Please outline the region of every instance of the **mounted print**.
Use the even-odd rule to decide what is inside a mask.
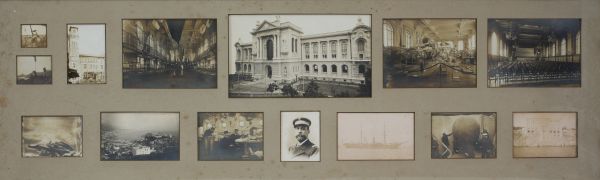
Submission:
[[[522,113],[513,113],[513,158],[575,158],[578,156],[577,149],[577,112],[524,112]]]
[[[414,113],[338,113],[338,125],[337,154],[338,160],[414,160],[414,138]]]
[[[179,135],[179,113],[175,112],[142,112],[138,113],[134,112],[103,112],[101,115],[100,129],[101,133],[101,142],[100,146],[101,160],[106,161],[121,160],[128,161],[167,160],[175,161],[179,159],[180,150]]]
[[[281,161],[320,161],[320,112],[316,111],[317,112],[281,112]]]
[[[371,97],[371,15],[229,15],[229,98],[238,98],[266,97],[273,98],[306,97]]]
[[[581,57],[582,52],[581,45],[581,19],[488,19],[488,87],[581,87]]]
[[[205,161],[262,161],[264,158],[264,137],[263,133],[264,125],[264,118],[263,113],[253,112],[200,112],[198,115],[198,160]]]
[[[22,157],[82,157],[82,140],[82,116],[22,116]]]
[[[105,39],[106,25],[104,24],[67,24],[67,55],[68,59],[67,82],[69,84],[106,84],[106,48],[105,44],[106,38]]]
[[[383,19],[383,68],[384,88],[477,88],[477,39],[477,23],[475,18],[432,18],[430,19]]]
[[[16,57],[17,77],[16,83],[20,85],[50,84],[52,84],[52,60],[51,56],[43,55],[20,55]]]
[[[21,27],[21,48],[47,48],[47,25],[45,24],[22,24]]]
[[[496,130],[496,124],[497,115],[493,112],[478,112],[458,113],[453,112],[449,113],[432,113],[431,130],[431,159],[496,159],[496,144],[497,137]]]
[[[122,19],[122,51],[123,59],[122,63],[123,83],[123,88],[140,89],[212,89],[217,88],[217,19]]]

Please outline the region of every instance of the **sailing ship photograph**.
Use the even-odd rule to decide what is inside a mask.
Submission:
[[[414,160],[414,113],[338,113],[338,160]]]

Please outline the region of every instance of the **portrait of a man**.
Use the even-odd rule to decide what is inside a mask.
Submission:
[[[281,126],[282,126],[281,138],[282,142],[281,147],[281,161],[320,161],[320,150],[319,146],[320,142],[320,129],[319,112],[282,112],[281,116],[282,120]]]

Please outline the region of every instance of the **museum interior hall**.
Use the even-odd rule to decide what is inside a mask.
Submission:
[[[201,88],[216,87],[216,21],[209,19],[137,19],[135,20],[123,20],[123,65],[124,87],[131,88]]]
[[[476,87],[476,19],[389,19],[384,21],[384,79],[385,88],[424,88],[447,87]]]
[[[488,87],[579,87],[581,79],[581,19],[489,19],[488,25]]]

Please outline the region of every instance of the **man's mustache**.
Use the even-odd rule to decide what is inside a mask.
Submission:
[[[299,134],[295,136],[297,137],[295,138],[301,138],[299,137],[307,138],[307,136]]]

